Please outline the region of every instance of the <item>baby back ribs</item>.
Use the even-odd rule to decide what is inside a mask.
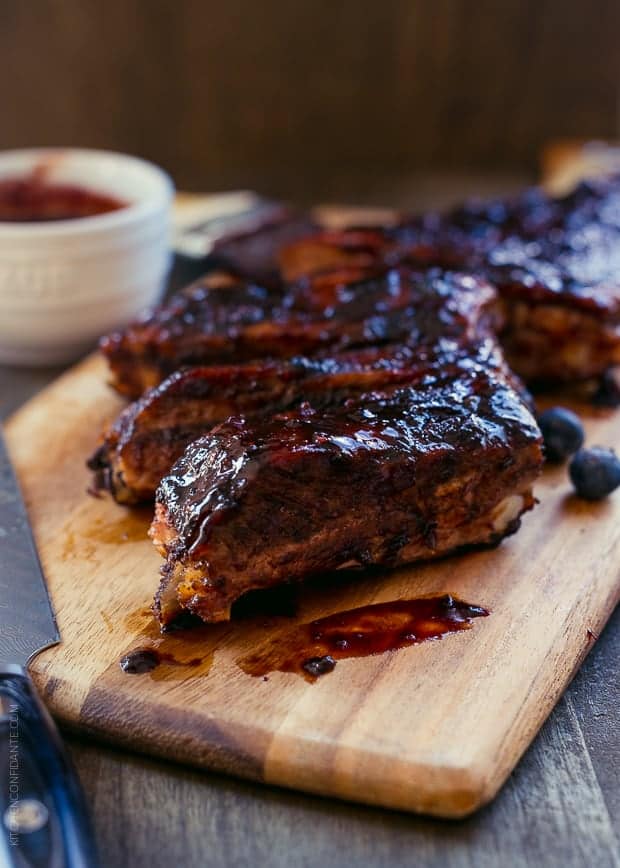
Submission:
[[[306,405],[281,414],[248,420],[235,416],[189,446],[159,487],[151,536],[166,559],[155,609],[164,628],[185,610],[211,622],[229,618],[231,604],[247,590],[269,586],[352,565],[388,566],[441,556],[467,545],[494,543],[518,528],[520,515],[534,504],[531,488],[542,462],[539,432],[533,417],[501,369],[471,359],[457,366],[451,377],[431,377],[406,386],[359,395],[338,406],[319,409]]]
[[[123,331],[104,338],[101,347],[108,359],[118,391],[135,398],[179,368],[196,365],[236,363],[264,358],[285,358],[405,340],[416,342],[420,334],[428,334],[430,329],[449,337],[450,328],[462,331],[462,321],[467,318],[475,330],[479,328],[481,309],[496,307],[492,288],[481,278],[446,275],[441,281],[404,265],[396,269],[347,268],[307,278],[289,287],[285,294],[240,282],[229,275],[218,274],[197,282]],[[468,288],[466,293],[453,292],[454,286],[461,283]],[[446,323],[440,323],[435,313],[441,306]]]
[[[442,340],[433,345],[390,345],[340,353],[328,358],[299,358],[282,361],[265,361],[232,366],[196,367],[177,372],[125,409],[104,436],[103,441],[87,464],[95,474],[95,487],[109,490],[118,503],[133,504],[153,499],[157,486],[189,444],[232,415],[241,414],[246,418],[277,413],[308,401],[315,408],[343,404],[352,396],[378,389],[386,389],[399,385],[443,380],[455,376],[461,366],[476,362],[505,369],[504,360],[493,339],[487,338],[475,346],[461,346],[453,340]],[[515,388],[522,389],[515,377]]]
[[[529,381],[571,381],[597,376],[620,361],[620,176],[603,181],[584,183],[566,197],[554,198],[535,188],[513,199],[484,203],[471,203],[442,216],[430,214],[391,227],[320,232],[286,247],[280,255],[285,277],[298,280],[302,274],[319,272],[326,267],[371,267],[373,262],[390,264],[405,262],[418,267],[434,265],[471,271],[483,275],[497,287],[505,306],[505,325],[500,337],[512,367]]]
[[[275,413],[308,400],[316,407],[339,403],[356,393],[431,377],[450,376],[455,366],[481,355],[496,368],[504,364],[493,340],[487,336],[495,321],[495,294],[491,287],[466,276],[433,272],[422,275],[400,271],[395,281],[385,280],[386,306],[395,285],[409,303],[400,311],[394,334],[401,334],[404,324],[408,343],[389,344],[339,352],[327,357],[299,357],[288,360],[266,360],[237,365],[196,367],[177,372],[125,409],[105,436],[102,444],[88,463],[96,475],[96,484],[111,491],[117,501],[129,504],[152,498],[160,480],[191,441],[207,433],[214,425],[235,414],[250,416]],[[369,300],[377,288],[372,280],[368,289]],[[371,303],[379,305],[378,293]]]
[[[533,506],[532,485],[542,464],[541,438],[521,383],[508,369],[494,339],[499,334],[511,365],[530,381],[578,379],[597,375],[620,360],[620,178],[582,186],[561,199],[535,189],[510,200],[467,204],[448,214],[409,218],[395,226],[319,232],[282,250],[283,282],[261,287],[224,274],[207,277],[102,344],[121,392],[134,397],[155,386],[118,419],[91,462],[102,483],[126,504],[151,496],[160,479],[151,536],[165,559],[155,610],[164,628],[185,611],[212,622],[228,618],[233,602],[247,591],[350,566],[389,566],[442,556],[465,546],[494,543],[518,528],[521,514]]]

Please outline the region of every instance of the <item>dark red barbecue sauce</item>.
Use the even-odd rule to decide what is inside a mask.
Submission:
[[[155,648],[144,647],[135,649],[129,652],[120,659],[120,668],[127,674],[144,674],[155,669],[162,663],[177,666],[183,666],[194,667],[198,666],[203,662],[202,658],[195,658],[185,661],[180,660],[176,658],[171,653],[162,652]]]
[[[126,207],[127,203],[114,196],[94,191],[81,186],[63,183],[53,183],[45,180],[43,173],[34,172],[28,176],[11,177],[0,181],[0,222],[45,222],[76,219],[104,214]]]
[[[470,628],[473,618],[488,616],[488,610],[446,595],[373,604],[341,612],[287,629],[279,626],[250,654],[235,661],[243,671],[255,677],[263,677],[274,671],[293,672],[311,682],[334,669],[338,660],[355,657],[364,657],[410,646]],[[195,654],[203,642],[205,649],[204,659],[198,656],[183,661],[179,658],[177,645],[182,638],[182,631],[175,634],[175,655],[153,647],[143,646],[132,650],[121,659],[120,666],[126,674],[143,674],[151,672],[162,664],[177,667],[197,667],[213,656],[214,646],[206,637],[188,636],[188,645]],[[243,630],[242,618],[236,626]],[[200,631],[209,631],[203,624]]]
[[[355,657],[365,657],[414,645],[472,627],[472,618],[488,616],[489,611],[479,606],[474,606],[449,595],[373,604],[331,615],[294,628],[288,633],[275,636],[254,652],[237,661],[243,671],[256,677],[266,675],[273,671],[294,672],[311,681],[333,670],[338,660]]]

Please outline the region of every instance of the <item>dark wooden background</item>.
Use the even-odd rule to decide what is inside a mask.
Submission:
[[[132,152],[151,158],[171,170],[180,187],[208,190],[247,186],[294,198],[323,200],[349,196],[379,167],[397,177],[431,169],[532,169],[542,144],[554,137],[612,137],[617,134],[620,74],[620,2],[612,0],[305,0],[0,0],[0,148],[38,144],[98,146]]]

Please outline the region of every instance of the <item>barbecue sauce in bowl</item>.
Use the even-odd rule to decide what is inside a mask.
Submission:
[[[101,215],[124,208],[128,203],[112,195],[92,190],[76,184],[51,182],[46,180],[42,173],[36,171],[28,175],[8,177],[0,180],[0,222],[27,223],[34,223],[71,220]]]

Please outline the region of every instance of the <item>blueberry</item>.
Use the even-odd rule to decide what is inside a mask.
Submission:
[[[604,498],[620,485],[620,460],[613,450],[597,447],[589,449],[582,449],[578,451],[571,461],[569,467],[569,475],[577,493],[580,497],[590,500],[598,500]]]
[[[608,370],[601,377],[599,381],[598,386],[592,397],[592,402],[595,406],[617,408],[620,404],[620,386],[617,381],[612,372]]]
[[[568,409],[561,407],[553,407],[543,412],[538,418],[538,423],[544,439],[545,454],[548,460],[555,462],[562,461],[579,450],[584,441],[584,432],[582,424],[578,416]]]

